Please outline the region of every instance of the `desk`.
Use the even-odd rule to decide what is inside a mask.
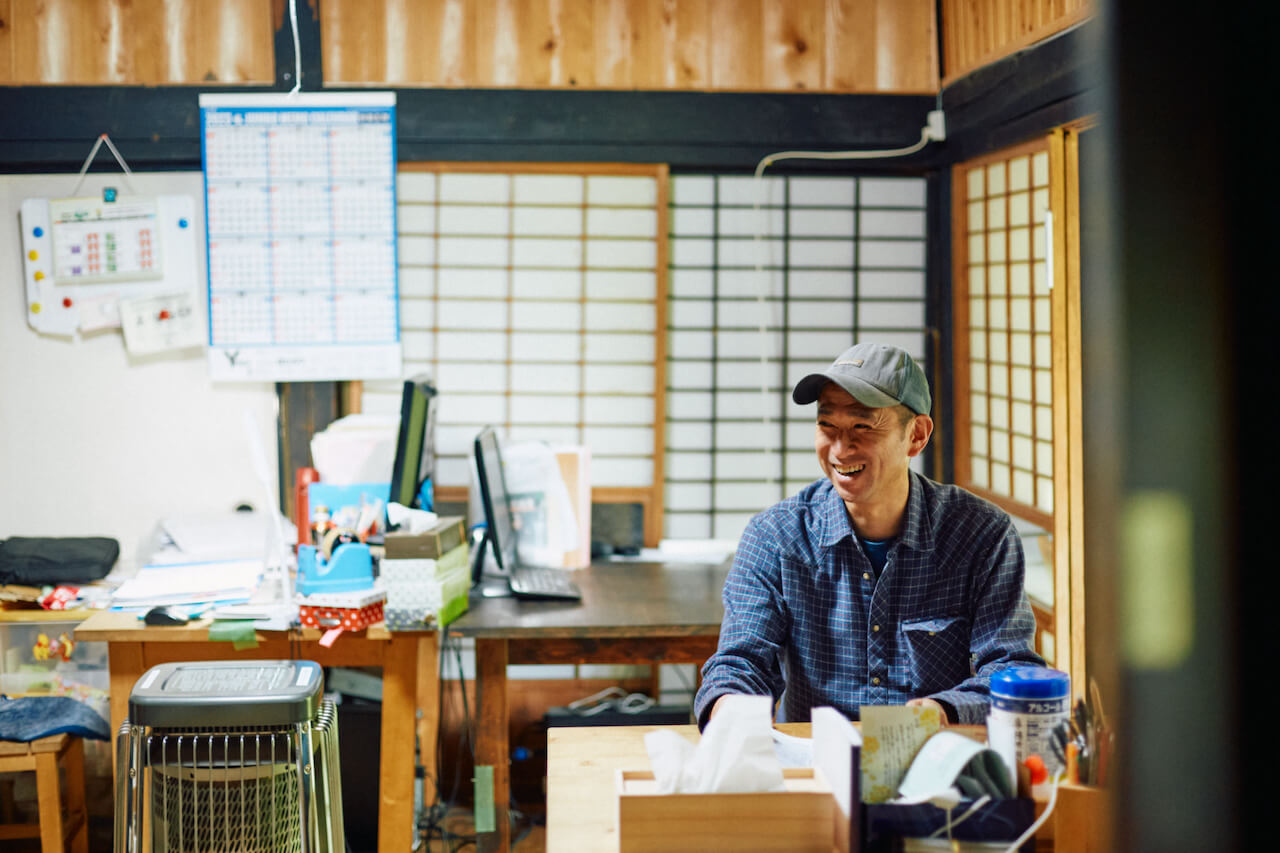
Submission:
[[[479,851],[507,850],[510,839],[508,812],[510,789],[506,666],[518,664],[567,664],[702,663],[716,650],[723,611],[720,597],[729,564],[699,565],[620,561],[597,564],[574,574],[582,593],[582,602],[525,601],[512,598],[472,599],[470,610],[449,626],[450,635],[475,637],[476,653],[477,729],[476,764],[493,766],[496,831],[477,835]]]
[[[147,626],[134,614],[101,610],[83,621],[74,632],[78,640],[107,642],[111,689],[111,729],[117,733],[127,716],[129,696],[135,683],[148,668],[163,662],[238,659],[310,659],[324,666],[381,666],[383,683],[380,744],[378,852],[401,853],[409,848],[415,836],[414,759],[415,716],[417,707],[434,709],[438,681],[437,632],[390,632],[380,623],[358,633],[343,633],[330,649],[318,644],[322,632],[312,629],[287,632],[257,632],[258,647],[237,652],[229,643],[208,639],[209,620],[199,620],[183,626],[161,627]],[[434,767],[436,714],[428,712],[418,733],[425,767]]]

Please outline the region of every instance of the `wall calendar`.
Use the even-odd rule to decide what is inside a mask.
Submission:
[[[208,249],[209,367],[213,380],[290,381],[398,378],[402,372],[399,334],[395,186],[395,93],[257,94],[201,94],[200,105]]]

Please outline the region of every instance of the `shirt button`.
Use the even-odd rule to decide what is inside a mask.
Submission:
[[[873,625],[872,628],[873,632],[877,632],[881,629],[879,625]]]
[[[930,637],[935,636],[936,636],[936,631],[932,631],[932,630],[928,632]]]
[[[879,685],[880,681],[881,680],[877,677],[873,677],[870,682],[874,685]]]
[[[869,573],[864,572],[863,577],[864,580],[871,580],[871,574]]]

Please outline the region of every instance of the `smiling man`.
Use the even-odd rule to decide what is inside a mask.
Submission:
[[[988,678],[1007,665],[1044,663],[1032,648],[1035,623],[1023,586],[1024,560],[1021,541],[1005,511],[955,486],[939,484],[909,469],[909,462],[926,447],[933,430],[930,392],[923,371],[903,349],[865,342],[848,349],[823,372],[805,376],[791,393],[797,404],[817,403],[815,446],[824,477],[753,518],[742,535],[723,593],[724,615],[717,653],[706,662],[694,706],[700,727],[705,727],[721,697],[735,693],[784,697],[779,720],[807,721],[812,707],[828,705],[857,720],[859,706],[873,704],[935,704],[952,723],[984,723],[989,705]]]

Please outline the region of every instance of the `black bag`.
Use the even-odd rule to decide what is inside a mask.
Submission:
[[[12,584],[34,586],[56,585],[63,583],[86,583],[102,579],[110,572],[120,553],[118,540],[106,537],[80,537],[60,538],[38,537],[13,537],[0,542],[0,584]]]

